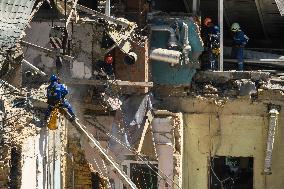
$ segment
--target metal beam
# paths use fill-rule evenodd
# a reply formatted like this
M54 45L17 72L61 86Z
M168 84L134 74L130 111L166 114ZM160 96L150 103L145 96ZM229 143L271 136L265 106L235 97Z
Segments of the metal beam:
M59 55L61 54L57 54L59 53L53 51L53 50L48 49L34 44L21 40L21 42L20 40L21 45L33 48L33 49L38 50L45 53L51 57L53 58L54 57ZM66 55L60 55L65 59L69 61L73 61L74 57L73 57Z
M110 80L97 80L79 79L69 79L64 81L66 84L73 85L111 85L125 86L140 87L153 87L153 82L134 82L128 81L114 80L116 81Z
M70 121L73 126L77 129L79 133L86 137L88 141L92 148L97 149L95 150L99 153L100 157L115 169L114 173L119 177L126 186L129 189L138 189L137 187L128 176L120 167L107 152L95 138L93 135L88 132L87 131L86 127L78 122L78 119L73 120L75 121ZM63 113L65 117L69 120L71 120L71 116L63 109L62 113Z
M125 22L122 21L117 19L117 18L109 16L106 15L89 8L81 5L79 4L77 4L76 8L81 11L85 12L94 16L96 16L104 19L117 24L122 26L126 28L129 26L129 23Z
M222 71L223 71L223 48L224 50L223 45L224 35L222 34L224 34L223 30L224 32L223 18L224 4L223 0L218 0L218 15L219 19L220 35L220 47L219 64L219 70Z
M256 3L257 10L259 17L262 27L262 29L267 40L269 38L267 33L265 25L263 20L263 16L261 6L259 0L255 0L255 5Z
M38 73L43 76L46 76L46 73L45 73L35 66L26 60L24 58L22 62L29 66L29 67Z

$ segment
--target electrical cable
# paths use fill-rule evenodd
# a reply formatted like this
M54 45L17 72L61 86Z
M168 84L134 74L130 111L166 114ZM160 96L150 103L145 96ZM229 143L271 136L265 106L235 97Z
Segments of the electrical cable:
M86 120L88 122L93 125L102 132L106 134L108 136L113 139L118 143L129 151L133 153L135 155L141 160L139 161L147 162L147 164L145 164L161 178L168 184L170 184L168 181L155 170L150 166L154 166L154 165L150 163L150 161L145 158L145 159L143 159L144 157L140 154L134 149L128 146L122 141L111 134L106 130L104 128L103 130L104 126L100 123L98 122L96 118L94 118L96 123L101 126L98 126L96 125L90 121ZM158 171L162 173L168 179L174 184L180 188L180 187L175 181L170 178L164 173L159 168Z

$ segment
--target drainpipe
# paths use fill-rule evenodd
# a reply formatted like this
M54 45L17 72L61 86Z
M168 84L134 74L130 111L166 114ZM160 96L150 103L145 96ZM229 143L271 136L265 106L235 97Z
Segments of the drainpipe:
M273 147L275 135L276 129L278 124L279 106L277 106L272 105L269 109L269 127L267 143L266 154L264 166L264 172L267 176L268 175L272 174L271 168L272 164L272 157Z
M188 34L188 26L187 24L183 22L184 37L183 44L183 52L184 56L185 64L188 64L189 62L189 53L191 50L191 46L189 45Z
M170 33L170 37L168 43L169 48L174 48L178 46L177 44L177 40L175 30L169 26L165 25L161 25L159 26L151 26L151 30L153 31L157 31L168 32Z

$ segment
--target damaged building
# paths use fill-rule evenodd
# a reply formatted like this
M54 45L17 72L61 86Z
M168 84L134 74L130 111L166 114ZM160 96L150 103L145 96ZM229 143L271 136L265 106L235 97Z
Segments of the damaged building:
M226 189L283 189L284 161L282 157L284 153L284 122L283 117L284 95L284 58L283 41L284 21L283 12L284 3L280 0L177 0L173 1L167 0L0 0L0 181L0 188L43 189ZM210 55L205 38L203 20L208 17L220 28L218 50L218 70L209 70ZM239 22L249 39L243 51L243 70L237 71L239 60L231 57L234 41L231 24ZM56 82L61 83L68 87L68 95L61 97L64 101L51 106L47 92L52 74L56 76ZM68 102L72 105L75 115L70 114L69 107L62 105ZM51 115L46 119L47 108L52 107Z

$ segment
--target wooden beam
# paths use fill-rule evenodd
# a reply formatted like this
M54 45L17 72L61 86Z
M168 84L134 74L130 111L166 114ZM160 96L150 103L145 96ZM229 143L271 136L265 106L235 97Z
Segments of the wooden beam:
M114 80L116 81L108 80L98 80L80 79L67 79L69 80L64 80L65 83L69 85L104 85L111 85L124 86L141 87L153 87L153 82L134 82L128 81Z
M100 17L111 22L118 24L126 28L130 25L126 22L124 22L122 21L117 19L117 18L109 16L106 15L96 11L87 7L83 6L79 4L77 4L76 8L79 10L95 16Z
M147 119L143 128L143 132L142 132L140 140L138 145L137 152L140 154L141 153L144 142L144 140L148 130L152 129L150 128L154 117L153 116L151 112L152 111L148 111L146 115L147 117Z

